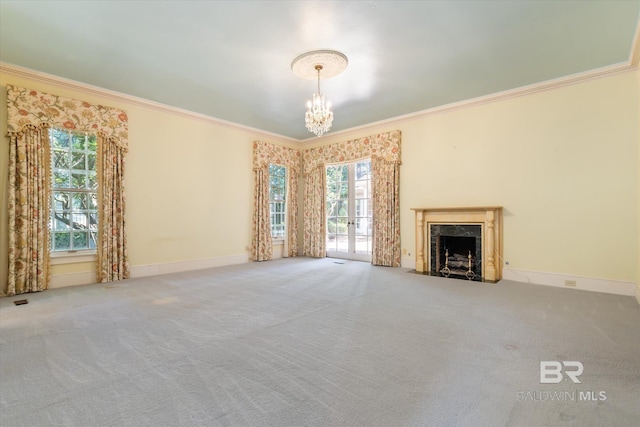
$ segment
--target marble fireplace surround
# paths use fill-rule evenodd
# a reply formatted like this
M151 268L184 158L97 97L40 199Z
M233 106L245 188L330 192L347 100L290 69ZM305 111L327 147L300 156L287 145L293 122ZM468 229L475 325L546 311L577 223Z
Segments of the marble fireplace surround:
M460 207L438 208L411 208L415 211L416 259L416 272L427 273L431 271L430 236L431 224L460 225L465 224L480 225L482 229L482 264L483 280L490 282L496 282L502 279L502 265L501 260L503 251L502 234L502 207Z

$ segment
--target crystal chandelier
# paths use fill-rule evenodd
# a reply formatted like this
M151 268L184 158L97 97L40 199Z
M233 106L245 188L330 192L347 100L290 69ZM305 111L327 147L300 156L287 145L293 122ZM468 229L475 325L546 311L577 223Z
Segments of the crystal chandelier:
M307 102L307 111L305 115L305 123L308 130L318 136L321 136L330 130L333 120L333 113L331 110L331 103L329 102L325 103L325 98L320 89L320 73L323 68L323 65L315 65L318 77L318 92L313 94L313 100Z
M321 136L330 130L333 122L333 113L329 102L325 102L325 98L320 89L321 71L323 79L334 77L346 69L348 62L347 57L343 54L339 52L331 50L320 50L305 53L299 56L292 62L291 67L292 71L298 76L305 79L317 79L317 93L313 94L312 101L307 102L307 110L305 114L305 123L307 130L318 136Z

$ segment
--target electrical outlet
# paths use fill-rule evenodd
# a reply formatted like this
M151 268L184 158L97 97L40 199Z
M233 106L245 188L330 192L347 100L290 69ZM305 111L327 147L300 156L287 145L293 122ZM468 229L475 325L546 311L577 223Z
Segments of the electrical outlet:
M407 250L405 247L403 250L402 248L402 253L403 255L407 255Z
M576 283L577 284L575 280L565 280L565 286L574 287L576 287Z

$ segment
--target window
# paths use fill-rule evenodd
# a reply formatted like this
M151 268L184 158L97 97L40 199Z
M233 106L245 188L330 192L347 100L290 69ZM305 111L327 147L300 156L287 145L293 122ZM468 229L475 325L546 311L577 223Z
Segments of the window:
M270 208L271 234L274 239L284 239L285 235L286 217L286 167L273 164L269 164L269 176L270 188L269 192Z
M96 250L98 219L97 188L96 156L97 140L96 135L78 133L52 128L49 132L51 146L52 190L52 200L50 216L50 232L51 250L55 252L89 250Z

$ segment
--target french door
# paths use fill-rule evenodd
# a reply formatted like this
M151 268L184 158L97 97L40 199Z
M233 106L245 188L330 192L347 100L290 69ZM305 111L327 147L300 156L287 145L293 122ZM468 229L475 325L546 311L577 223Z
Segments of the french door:
M371 163L370 159L355 162L326 166L326 198L327 204L326 217L327 221L326 228L327 232L326 236L327 256L331 257L367 261L371 262L372 244L372 213L371 190Z

